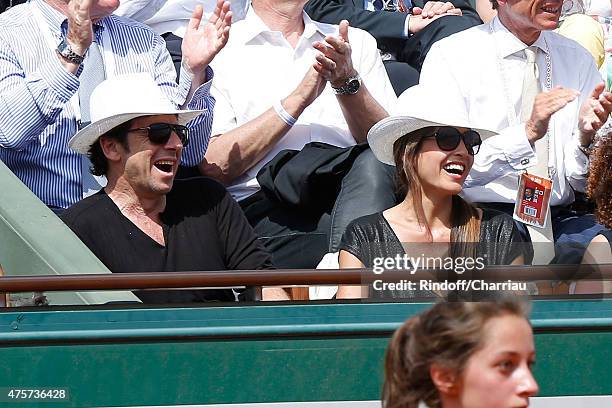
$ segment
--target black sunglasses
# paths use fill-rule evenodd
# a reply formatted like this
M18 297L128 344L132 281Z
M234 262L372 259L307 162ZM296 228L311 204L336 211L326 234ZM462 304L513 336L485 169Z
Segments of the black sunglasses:
M153 144L163 145L167 143L171 136L172 132L176 133L184 148L189 144L189 129L185 126L176 124L162 123L155 123L146 127L130 129L126 132L147 131L148 138Z
M461 141L462 139L469 154L473 156L479 152L482 141L479 133L470 129L463 133L453 127L448 127L440 127L434 134L424 137L434 137L439 148L444 151L451 151L456 149Z

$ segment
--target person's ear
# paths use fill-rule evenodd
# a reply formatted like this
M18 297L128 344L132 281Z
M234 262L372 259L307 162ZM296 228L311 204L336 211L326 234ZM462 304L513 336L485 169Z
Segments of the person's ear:
M105 136L101 136L99 140L102 151L106 158L110 161L116 162L121 160L121 152L125 151L123 146L117 139Z
M432 364L430 368L430 376L436 388L441 395L452 396L458 395L459 391L459 379L457 373L453 370L449 368L441 366L437 364Z

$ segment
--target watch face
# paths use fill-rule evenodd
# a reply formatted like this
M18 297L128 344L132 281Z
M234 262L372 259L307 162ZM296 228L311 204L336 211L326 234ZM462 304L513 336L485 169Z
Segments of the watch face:
M359 90L361 85L361 80L359 76L355 76L357 77L350 78L340 87L332 87L335 93L339 95L352 95L356 94Z
M357 93L360 87L360 81L357 79L353 79L349 81L346 86L346 89L349 94L353 94Z
M68 47L68 45L65 40L62 40L58 46L58 51L63 54Z

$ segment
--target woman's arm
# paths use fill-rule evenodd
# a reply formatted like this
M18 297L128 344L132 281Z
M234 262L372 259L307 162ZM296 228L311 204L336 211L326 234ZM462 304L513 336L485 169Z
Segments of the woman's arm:
M336 297L338 299L358 299L367 297L367 286L353 285L339 285ZM339 265L340 269L365 268L365 265L355 256L347 251L341 250L339 254Z
M612 252L610 248L610 244L603 235L597 235L590 243L585 252L583 259L581 263L596 266L594 265L612 263ZM585 280L576 282L575 288L573 294L580 294L608 293L612 290L610 283L601 279L594 281L587 281Z
M524 257L523 255L518 255L511 263L511 265L523 265L525 264Z

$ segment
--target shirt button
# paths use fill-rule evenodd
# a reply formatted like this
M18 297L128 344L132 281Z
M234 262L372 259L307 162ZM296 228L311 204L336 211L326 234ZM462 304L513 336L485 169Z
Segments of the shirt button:
M531 161L527 158L525 158L520 161L521 165L526 165Z

